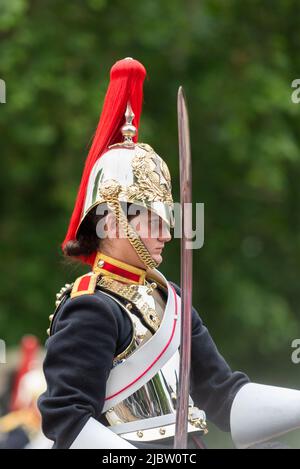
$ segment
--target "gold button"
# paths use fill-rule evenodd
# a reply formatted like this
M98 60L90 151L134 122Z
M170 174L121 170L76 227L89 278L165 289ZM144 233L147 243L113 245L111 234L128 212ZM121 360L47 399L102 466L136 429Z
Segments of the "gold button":
M164 428L160 428L159 431L159 432L161 435L165 435L166 431Z
M132 309L132 304L131 303L127 303L125 307L130 310Z
M47 335L50 336L50 328L48 328L47 331Z
M49 321L52 321L54 316L54 314L50 314L52 315L49 315Z
M138 437L141 438L143 437L143 432L142 431L138 431L137 434Z
M152 289L158 288L157 287L157 283L156 282L152 282L150 286L152 287Z
M104 260L99 260L97 265L99 266L97 267L103 267L104 263Z

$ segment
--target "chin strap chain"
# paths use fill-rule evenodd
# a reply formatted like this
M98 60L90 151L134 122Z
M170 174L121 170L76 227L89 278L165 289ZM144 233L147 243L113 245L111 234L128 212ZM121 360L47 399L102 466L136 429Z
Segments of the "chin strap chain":
M128 221L126 216L120 204L119 200L112 197L106 196L106 200L108 208L114 213L116 218L122 227L128 239L141 260L149 270L158 267L159 264L154 260L139 236L133 228Z

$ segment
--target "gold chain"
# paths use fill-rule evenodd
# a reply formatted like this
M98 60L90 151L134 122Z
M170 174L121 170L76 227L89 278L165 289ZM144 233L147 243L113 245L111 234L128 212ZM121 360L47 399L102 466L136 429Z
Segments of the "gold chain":
M120 223L128 239L135 250L139 257L146 266L150 269L156 268L159 264L154 260L136 232L130 224L129 224L127 219L120 204L119 200L117 200L113 197L106 197L106 201L108 206L113 212Z

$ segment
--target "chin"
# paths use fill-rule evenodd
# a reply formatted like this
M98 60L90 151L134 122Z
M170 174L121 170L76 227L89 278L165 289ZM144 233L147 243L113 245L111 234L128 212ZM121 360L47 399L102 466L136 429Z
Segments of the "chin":
M155 261L159 264L161 263L163 259L161 255L162 254L153 254L153 256L152 256Z

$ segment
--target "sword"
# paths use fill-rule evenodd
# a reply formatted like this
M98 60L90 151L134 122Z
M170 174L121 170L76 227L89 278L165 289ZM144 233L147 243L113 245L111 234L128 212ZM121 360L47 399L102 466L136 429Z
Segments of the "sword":
M176 422L174 444L174 449L183 449L187 448L187 437L188 415L190 376L191 350L191 334L192 286L192 250L187 248L188 238L192 232L192 185L190 144L188 115L183 88L179 86L177 101L179 146L180 180L181 220L181 337L179 374L178 395L176 411Z

